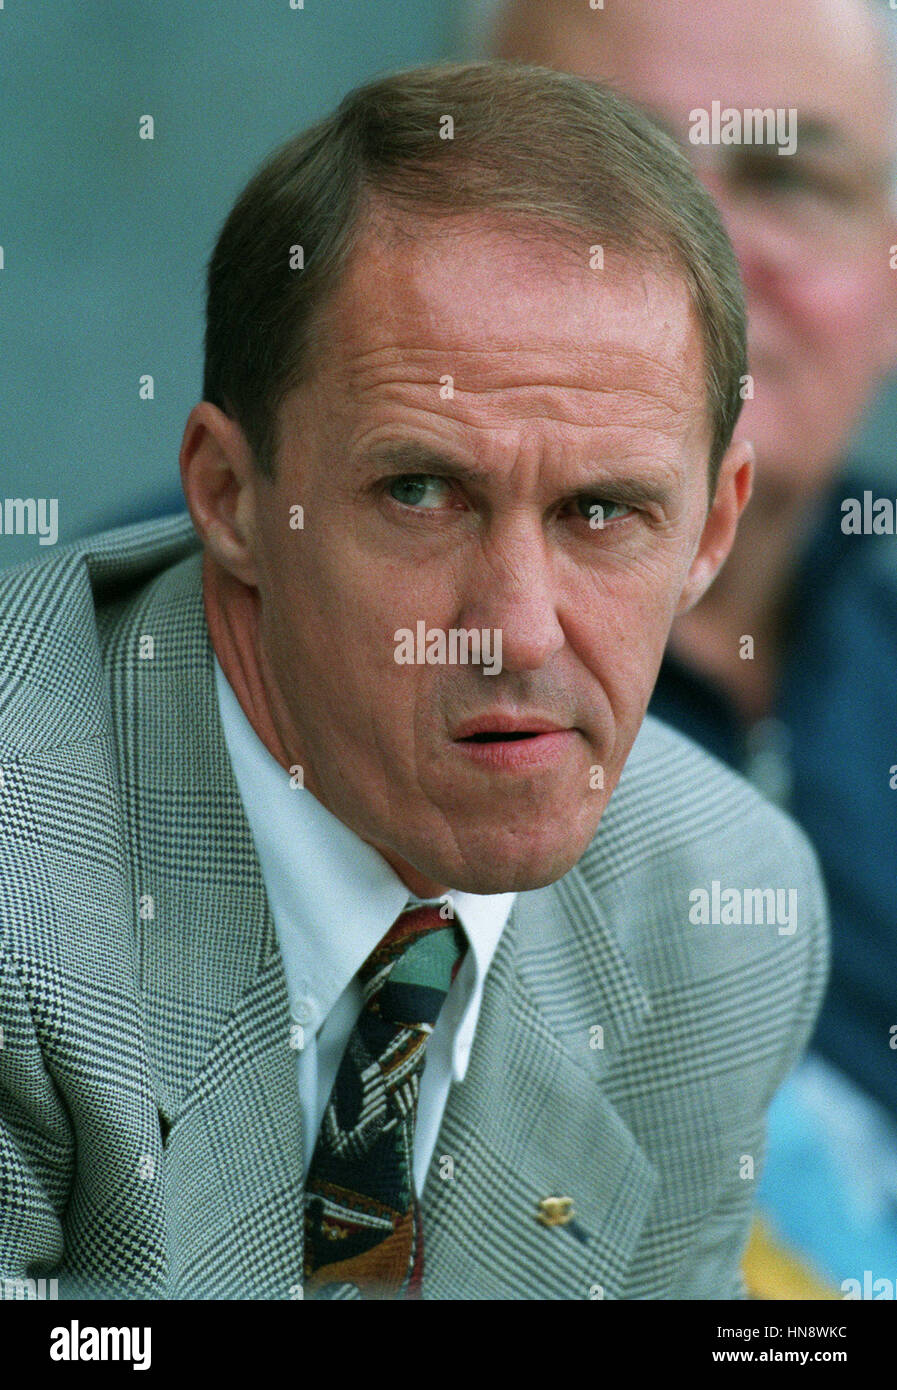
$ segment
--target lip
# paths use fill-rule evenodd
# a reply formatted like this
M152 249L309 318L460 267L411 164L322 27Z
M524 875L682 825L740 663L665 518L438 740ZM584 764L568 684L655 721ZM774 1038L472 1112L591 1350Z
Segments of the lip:
M455 741L467 739L479 734L549 734L561 732L573 732L569 726L562 725L555 720L535 715L512 715L500 712L479 716L462 724L453 735Z
M454 747L471 762L490 772L536 772L556 767L569 755L573 741L577 738L577 730L542 716L518 715L498 713L477 717L461 725L454 736ZM469 741L477 734L490 734L498 736L488 741L477 742ZM510 737L525 734L530 737Z
M569 756L572 743L578 737L575 729L556 729L517 740L498 740L484 743L456 741L454 747L470 762L486 770L496 772L536 772L555 769Z

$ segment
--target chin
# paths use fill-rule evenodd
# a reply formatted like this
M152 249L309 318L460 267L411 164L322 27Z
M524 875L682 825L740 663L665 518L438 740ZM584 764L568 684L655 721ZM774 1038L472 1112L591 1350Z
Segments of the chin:
M485 895L536 890L555 882L572 869L586 851L592 835L583 839L535 849L531 847L522 855L519 845L504 853L497 847L471 855L463 863L446 866L443 873L435 875L438 881L448 883L454 891Z
M489 895L530 891L546 887L562 878L578 861L574 859L559 866L555 865L540 870L532 865L521 866L503 871L492 865L485 867L481 874L466 875L463 880L453 883L454 891L483 895Z

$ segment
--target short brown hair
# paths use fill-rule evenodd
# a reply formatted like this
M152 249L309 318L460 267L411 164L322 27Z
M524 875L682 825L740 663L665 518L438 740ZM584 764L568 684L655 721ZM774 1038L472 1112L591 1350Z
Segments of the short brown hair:
M251 179L224 224L209 264L203 397L237 418L262 473L274 476L279 404L313 371L316 315L336 285L371 207L449 218L457 214L496 213L569 242L572 234L654 265L672 266L685 280L701 325L712 441L708 465L712 485L738 418L746 359L745 310L736 259L713 202L697 180L683 152L647 116L600 83L513 61L423 66L376 79L349 94L334 113L280 147ZM441 138L448 115L454 123L453 138ZM300 245L305 268L289 263Z

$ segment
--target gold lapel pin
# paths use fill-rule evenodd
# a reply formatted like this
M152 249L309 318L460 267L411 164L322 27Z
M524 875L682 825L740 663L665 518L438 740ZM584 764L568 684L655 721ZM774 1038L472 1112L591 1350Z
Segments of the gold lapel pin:
M538 1221L547 1226L560 1226L569 1223L574 1214L573 1199L569 1197L550 1196L540 1199Z

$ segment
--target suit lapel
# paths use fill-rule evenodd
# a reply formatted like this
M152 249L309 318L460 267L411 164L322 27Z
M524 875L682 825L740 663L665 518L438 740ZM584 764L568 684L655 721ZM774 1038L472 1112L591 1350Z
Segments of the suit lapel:
M168 1130L165 1157L170 1296L290 1297L302 1272L302 1144L286 980L258 861L226 751L215 694L212 652L202 608L200 555L195 555L161 574L134 602L125 621L110 624L105 643L124 793L136 916L136 960L161 1127Z
M285 1299L300 1297L303 1274L303 1210L301 1134L294 1053L288 1047L289 1010L280 957L271 958L216 1033L210 1052L185 1097L172 1126L165 1154L168 1221L170 1297Z
M520 895L491 969L466 1079L452 1089L424 1192L425 1250L425 1298L619 1298L658 1181L655 1171L600 1085L627 1041L650 1011L648 1001L577 869L550 888ZM574 1213L568 1224L548 1226L539 1222L540 1202L547 1197L571 1197Z

